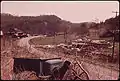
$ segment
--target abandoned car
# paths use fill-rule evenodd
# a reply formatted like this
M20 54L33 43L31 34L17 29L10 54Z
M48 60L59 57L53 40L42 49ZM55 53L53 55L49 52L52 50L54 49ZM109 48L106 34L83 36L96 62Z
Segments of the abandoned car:
M71 74L68 69L70 69L70 68L71 62L66 60L66 61L61 60L61 58L57 58L43 59L34 59L30 58L32 59L28 58L13 58L14 60L13 68L13 72L12 79L15 80L63 80L67 77L65 77L68 70L68 74ZM73 80L78 80L76 79L83 80L79 77L82 75L83 75L83 71L82 73L73 77ZM70 70L73 70L76 75L76 73L74 69L73 69ZM87 80L89 79L88 77Z

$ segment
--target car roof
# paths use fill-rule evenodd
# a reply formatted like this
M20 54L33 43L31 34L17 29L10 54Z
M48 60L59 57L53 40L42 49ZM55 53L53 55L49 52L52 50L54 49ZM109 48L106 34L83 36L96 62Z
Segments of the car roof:
M60 63L64 62L60 59L53 59L45 61L46 63L53 64Z
M58 60L59 59L60 60L62 58L18 58L14 57L13 59L22 59L35 60L42 60L46 61L47 60Z

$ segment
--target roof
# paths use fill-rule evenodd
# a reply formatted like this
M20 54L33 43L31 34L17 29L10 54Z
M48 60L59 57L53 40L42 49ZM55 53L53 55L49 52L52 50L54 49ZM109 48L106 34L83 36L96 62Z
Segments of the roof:
M24 58L18 57L20 58L16 57L18 58L14 57L13 59L26 59L30 60L28 59L33 60L57 60L55 59L59 60L62 58Z

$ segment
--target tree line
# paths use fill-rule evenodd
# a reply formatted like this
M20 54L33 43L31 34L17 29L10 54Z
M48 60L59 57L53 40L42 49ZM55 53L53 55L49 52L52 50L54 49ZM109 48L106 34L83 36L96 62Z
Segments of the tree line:
M104 36L105 33L115 29L118 30L119 28L119 16L118 16L114 18L106 19L105 22L96 23L94 22L89 22L77 23L73 23L69 21L64 20L55 15L48 15L32 16L16 16L9 14L5 13L1 13L1 28L4 32L8 32L9 30L9 29L13 28L17 28L21 30L26 33L33 34L48 34L55 35L57 33L61 32L65 32L71 34L75 33L77 35L87 35L89 34L89 30L90 28L99 29L103 29L103 32L102 30L99 36L101 37Z

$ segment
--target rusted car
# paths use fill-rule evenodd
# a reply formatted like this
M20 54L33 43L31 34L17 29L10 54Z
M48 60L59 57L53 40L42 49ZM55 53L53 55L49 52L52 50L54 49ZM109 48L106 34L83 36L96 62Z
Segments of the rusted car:
M14 58L13 73L14 73L13 78L14 79L22 79L22 80L27 78L28 80L30 77L34 77L34 79L38 79L38 78L41 79L49 79L50 78L52 74L51 74L54 68L56 68L60 67L63 63L63 61L59 58L44 59L36 59L22 58ZM31 74L28 78L26 75L30 74ZM36 76L37 78L35 78Z
M69 72L68 70L70 66L71 62L67 61L60 60L62 59L60 58L41 59L34 59L30 58L32 59L28 58L12 58L14 59L13 70L13 74L12 79L15 80L62 80L66 77L63 77L67 75L66 74L67 70ZM80 74L76 75L77 71L76 73L75 69L71 69L76 76L72 78L74 79L72 80L76 80L77 79L81 80L80 77L83 73L82 71L82 74ZM72 73L67 73L70 74Z

